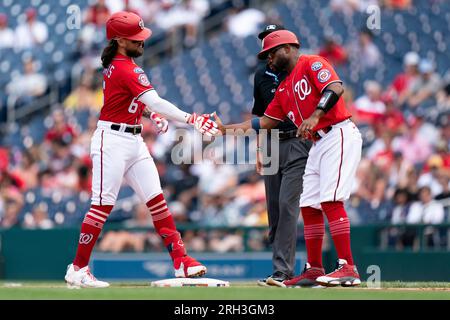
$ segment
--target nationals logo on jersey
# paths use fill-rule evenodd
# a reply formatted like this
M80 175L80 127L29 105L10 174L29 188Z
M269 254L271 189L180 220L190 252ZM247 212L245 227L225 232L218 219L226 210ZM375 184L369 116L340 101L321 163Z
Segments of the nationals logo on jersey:
M143 73L139 75L138 80L143 86L150 86L150 83L147 77L144 73Z
M294 87L294 91L298 94L299 99L303 101L311 92L311 87L305 77L304 78L297 82Z
M317 77L319 81L319 82L324 83L328 81L330 79L331 75L330 71L328 69L324 69L319 72Z

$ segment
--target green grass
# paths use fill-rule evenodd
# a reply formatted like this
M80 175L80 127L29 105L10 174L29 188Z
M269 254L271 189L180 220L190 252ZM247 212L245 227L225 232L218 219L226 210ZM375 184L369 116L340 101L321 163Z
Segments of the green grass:
M358 288L336 288L316 289L294 288L259 287L252 283L231 283L230 287L224 288L191 287L175 288L161 288L151 287L146 283L114 283L107 289L67 289L63 282L28 282L0 282L0 299L26 299L31 300L54 299L59 300L63 299L78 300L88 299L111 300L117 299L126 300L251 300L255 299L260 300L350 300L354 299L371 300L379 299L384 300L418 299L423 300L450 300L450 283L424 282L384 282L381 289L371 289L363 286Z

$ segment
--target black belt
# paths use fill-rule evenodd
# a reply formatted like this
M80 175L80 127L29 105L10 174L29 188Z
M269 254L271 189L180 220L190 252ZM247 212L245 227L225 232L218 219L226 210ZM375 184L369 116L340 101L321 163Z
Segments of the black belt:
M316 131L313 133L312 140L315 142L321 139L323 137ZM332 130L332 126L327 126L329 127L322 128L321 131L322 131L326 134L330 132Z
M126 126L124 132L131 133L134 135L140 134L142 130L142 127L140 126ZM120 131L121 125L119 124L111 124L111 129L113 130Z
M282 132L280 131L278 135L279 140L286 140L291 138L295 138L297 133L297 130L293 130L291 131L286 131Z

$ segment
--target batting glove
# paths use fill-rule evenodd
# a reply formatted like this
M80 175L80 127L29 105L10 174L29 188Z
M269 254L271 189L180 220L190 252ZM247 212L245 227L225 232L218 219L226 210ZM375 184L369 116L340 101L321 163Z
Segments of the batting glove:
M151 112L150 116L150 120L155 124L158 129L158 134L166 133L168 129L168 122L165 118L158 114L154 112Z
M218 128L217 123L212 120L211 121L211 116L210 114L206 114L198 115L196 113L192 113L187 119L186 123L193 125L196 130L205 135L210 136L215 136L219 132Z

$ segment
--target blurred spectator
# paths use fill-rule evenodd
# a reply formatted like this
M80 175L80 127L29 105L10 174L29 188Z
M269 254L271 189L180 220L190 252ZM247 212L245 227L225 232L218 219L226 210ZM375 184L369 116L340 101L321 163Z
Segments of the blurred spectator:
M222 253L227 252L238 252L243 251L243 239L242 235L236 234L229 234L228 232L215 230L209 232L209 247L211 251L216 252Z
M25 12L26 17L26 21L17 26L15 33L15 46L20 49L31 48L37 45L41 45L47 40L48 36L48 30L46 24L37 20L36 17L37 13L36 9L32 8L28 8Z
M334 39L333 36L328 36L325 40L324 46L321 49L318 54L319 55L325 58L334 66L338 66L347 63L347 53L345 48L337 43Z
M331 0L330 2L330 6L333 11L336 12L351 16L353 13L359 9L359 0Z
M386 107L384 103L381 98L381 93L382 87L378 82L370 80L366 80L364 86L365 94L355 100L353 107L355 111L355 116L357 120L357 123L364 123L373 124L381 118L386 111Z
M59 139L63 143L67 145L71 143L77 134L75 130L66 120L64 113L61 109L55 109L52 114L52 123L45 135L45 142L53 142Z
M97 0L96 2L85 10L83 20L83 26L79 35L79 46L83 56L86 56L86 53L91 54L91 50L95 50L99 48L102 44L105 38L105 32L104 28L105 24L111 13L105 3L105 0Z
M159 13L159 12L162 8L163 4L161 0L130 0L132 1L128 1L131 8L137 11L143 20L145 24L154 24L155 22L155 17L157 17Z
M442 187L442 192L435 197L436 200L450 199L450 177L446 176L448 175L440 174L438 177L438 181L439 183Z
M14 37L14 33L12 29L8 27L8 17L5 13L0 13L0 49L5 48L12 48L14 44L15 40Z
M80 83L66 98L63 103L65 108L74 109L91 109L96 111L100 110L103 104L103 99L102 94L99 94L92 89L94 89L89 78L85 77L80 81Z
M11 82L6 86L6 92L19 98L21 102L25 104L31 102L34 98L42 95L46 92L47 88L47 79L45 75L41 73L37 73L35 69L35 63L32 59L28 59L23 62L24 73L16 76L12 78Z
M25 150L17 166L13 172L23 180L25 184L25 189L31 189L39 187L39 182L40 160L36 156L36 152L32 153L31 150Z
M410 8L412 4L412 0L382 0L382 2L386 8L390 9L405 10Z
M384 114L376 119L374 123L374 127L375 131L383 131L387 130L391 132L395 135L399 134L405 131L406 121L402 112L398 106L397 102L394 96L390 93L386 93L381 96L381 100L385 105L385 110Z
M430 188L432 196L435 197L443 192L443 186L440 184L439 177L445 174L441 171L444 165L443 160L440 156L435 154L430 157L427 162L427 167L428 171L425 171L419 178L418 183L418 187L422 187L426 186L426 187Z
M366 157L372 161L376 165L384 170L388 171L394 160L394 153L392 149L393 134L388 130L384 130L386 131L381 131L377 133L377 137L373 143L367 149Z
M54 223L48 216L48 207L46 203L41 203L34 206L31 214L26 214L24 220L23 227L29 229L50 229L54 227Z
M18 224L19 222L18 216L21 211L24 204L24 196L21 190L21 182L12 175L7 172L6 168L0 168L0 227L5 228L9 228L14 226Z
M111 14L108 8L105 3L105 0L98 0L86 10L84 19L84 23L91 24L97 27L101 27L105 25L108 19Z
M394 194L393 199L394 206L391 213L391 217L390 222L395 225L396 224L402 224L406 223L406 221L410 207L410 195L406 189L397 189Z
M358 65L361 70L371 69L376 67L381 63L382 57L379 50L373 41L374 34L368 29L363 29L359 34L358 40L354 41L350 44L348 49L350 58Z
M414 169L412 165L409 161L405 160L401 152L393 152L393 161L387 174L389 181L389 185L390 189L387 190L388 198L391 198L393 189L400 187L405 187L408 183L408 176L409 172Z
M241 38L257 34L260 30L260 26L265 20L265 14L261 11L257 9L253 8L246 8L242 6L238 8L234 8L229 16L227 16L225 24L228 32L233 36Z
M414 202L411 206L407 216L407 223L412 224L417 224L421 223L428 224L440 224L444 222L445 217L445 213L442 204L434 200L430 188L426 186L419 189L419 201Z
M402 153L405 159L415 165L420 164L425 162L431 154L432 150L430 144L420 136L418 132L420 123L418 122L416 118L412 118L409 123L409 127L407 128L405 133L401 136L394 138L392 145L394 151L398 151Z
M443 88L436 94L436 98L437 102L439 108L443 110L450 110L450 81L443 86Z
M182 237L186 247L189 250L187 251L203 252L207 250L207 236L206 231L202 230L192 231L194 230L187 230L183 233Z
M428 60L424 59L420 61L419 66L420 77L414 80L409 88L407 95L407 103L409 107L414 108L418 107L421 103L425 102L429 98L434 98L434 95L441 89L442 83L440 75L434 71L434 67L432 62Z
M407 97L408 90L411 85L415 81L420 78L420 74L418 68L419 63L420 59L419 55L415 52L408 52L404 57L403 62L404 72L397 75L394 79L389 88L389 92L393 97L397 97L398 104L402 105Z
M372 209L378 208L384 199L385 195L384 192L387 186L387 179L385 178L385 174L381 169L374 165L369 161L369 160L365 159L360 162L359 168L358 166L356 177L357 181L355 195L368 202Z
M176 39L178 29L184 31L183 42L186 47L191 47L195 45L198 39L198 31L201 21L209 12L209 2L205 0L183 0L178 3L166 0L162 2L162 8L156 13L154 21L158 27L170 33L174 42Z

